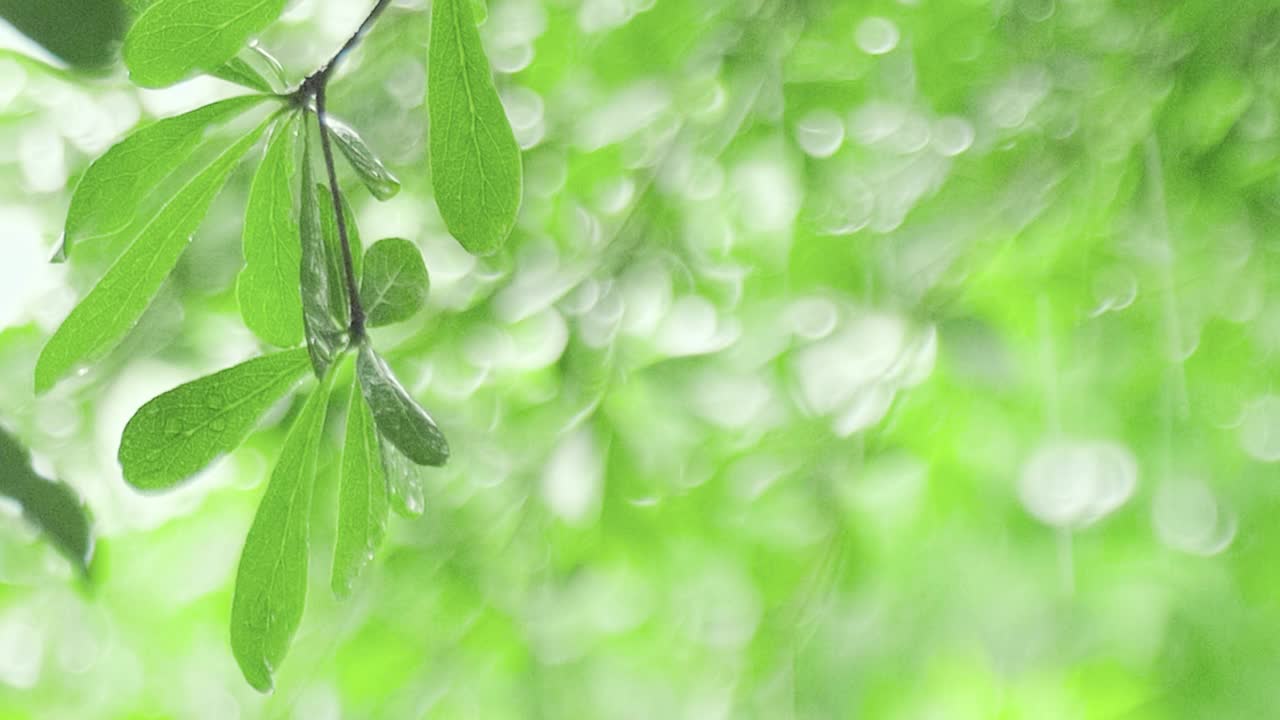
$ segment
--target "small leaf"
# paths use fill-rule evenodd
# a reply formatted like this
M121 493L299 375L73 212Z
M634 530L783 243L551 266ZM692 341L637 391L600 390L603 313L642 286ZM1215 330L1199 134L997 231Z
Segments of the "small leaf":
M281 15L287 0L158 0L145 9L126 36L123 54L132 80L143 87L164 87L186 79L197 72L214 70L235 56L253 36L262 31Z
M247 206L243 234L244 267L238 279L237 294L242 315L247 327L265 342L280 347L296 346L303 338L302 306L298 288L301 266L298 223L295 215L292 185L294 170L294 154L297 144L297 116L292 116L278 124L253 181Z
M434 0L432 14L429 59L429 141L434 197L449 231L469 253L488 256L502 247L513 229L522 199L522 164L520 150L497 93L475 23L470 0Z
M145 227L136 240L60 326L41 353L35 372L36 393L45 392L78 366L99 359L134 327L176 264L231 172L267 128L265 122L228 148L207 167L181 186Z
M231 641L233 653L248 683L260 692L269 692L273 686L273 673L284 659L303 614L307 585L309 541L309 519L319 446L323 438L331 378L326 378L312 394L289 432L246 539L239 563L232 606Z
M340 276L333 276L321 222L321 207L317 202L310 158L310 144L311 124L309 120L304 123L302 143L301 200L300 234L301 242L300 287L305 334L316 377L324 377L328 368L340 353L345 342L346 325L339 315L335 317L333 309L333 285L341 282Z
M23 515L31 522L83 573L87 574L93 551L93 540L88 516L79 498L68 486L39 476L33 469L28 451L4 430L0 428L0 495L12 498L22 507Z
M126 480L136 488L144 490L168 489L188 479L219 457L237 448L260 421L263 415L300 381L308 369L308 355L305 350L297 349L260 357L181 386L154 398L137 411L124 430L118 457Z
M212 126L223 123L261 103L265 98L258 96L243 96L217 102L179 116L160 120L141 129L113 147L90 166L77 186L67 214L61 254L69 255L76 244L118 233L128 228L138 215L144 199L191 155Z
M370 248L365 260L361 294L362 303L366 311L369 325L375 327L383 326L407 320L420 311L425 304L429 289L429 276L420 251L411 241L398 238L389 238L378 241Z
M399 515L408 518L416 518L422 515L425 509L424 490L425 479L423 467L412 461L383 436L379 433L382 462L387 481L388 492L392 506Z
M416 464L426 466L441 466L447 461L449 454L447 442L431 417L404 389L381 357L366 342L360 349L357 372L364 396L372 411L379 433Z
M382 202L397 196L401 186L400 181L390 171L354 129L332 116L326 116L326 123L338 147L359 175L362 181L374 196Z
M238 57L233 57L224 65L212 71L211 75L228 82L265 93L274 93L271 83L260 73L244 60Z
M327 260L329 264L329 282L331 311L345 328L350 322L350 305L347 294L345 266L340 235L338 231L332 196L328 187L322 184L316 184L316 202L320 212L321 226ZM359 279L363 264L363 247L354 214L344 195L340 197L347 229L355 276Z
M380 444L371 412L362 397L357 384L353 383L348 412L346 437L342 460L337 533L332 580L332 590L340 599L349 596L356 580L383 541L388 518L387 481L379 448Z

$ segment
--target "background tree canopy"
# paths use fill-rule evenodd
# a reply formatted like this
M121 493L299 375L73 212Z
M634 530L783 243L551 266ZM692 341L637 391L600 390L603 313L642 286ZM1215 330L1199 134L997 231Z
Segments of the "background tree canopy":
M284 5L240 0L249 37L282 64L282 78L251 48L224 65L215 41L180 56L183 66L139 68L171 38L158 23L152 45L123 39L151 2L0 2L0 135L0 720L208 718L921 718L1074 720L1271 717L1280 701L1272 671L1280 657L1280 497L1279 327L1269 232L1280 217L1280 8L1262 0L870 0L496 0L471 2L501 105L465 109L508 121L520 154L519 181L466 185L467 172L433 173L431 159L449 153L501 171L505 137L474 151L443 133L470 84L433 84L441 45L430 18L461 18L456 0L397 0L335 73L326 100L343 146L337 175L364 251L360 276L377 353L335 369L332 395L302 392L262 409L245 441L192 480L162 495L135 490L170 477L120 449L127 424L151 398L315 334L305 307L280 323L278 297L238 291L251 218L272 218L254 185L301 176L255 116L193 138L210 168L233 141L247 149L170 278L122 343L86 369L75 357L35 394L41 348L121 255L109 232L50 265L88 166L139 127L247 92L227 80L294 89L352 36L374 2L302 0ZM241 548L295 427L315 427L313 476L306 609L269 696L245 683L229 631ZM335 507L347 486L343 447L384 429L376 406L365 416L349 378L387 373L448 437L448 463L362 486L386 488L386 542L366 567ZM330 249L339 213L319 209L311 240ZM318 359L296 350L272 360L301 378ZM487 212L492 223L459 227L454 218ZM501 216L520 209L506 244ZM201 453L226 451L211 434Z

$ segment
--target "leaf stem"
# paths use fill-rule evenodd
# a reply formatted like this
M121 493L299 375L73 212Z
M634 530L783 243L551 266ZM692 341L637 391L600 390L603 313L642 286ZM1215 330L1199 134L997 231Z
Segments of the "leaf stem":
M326 113L326 93L328 82L339 64L363 39L393 0L378 0L362 24L326 64L305 79L291 97L294 102L306 106L308 100L314 100L314 109L320 129L321 144L343 257L346 289L350 311L350 338L353 343L361 342L365 336L366 315L360 301L349 232L343 207Z

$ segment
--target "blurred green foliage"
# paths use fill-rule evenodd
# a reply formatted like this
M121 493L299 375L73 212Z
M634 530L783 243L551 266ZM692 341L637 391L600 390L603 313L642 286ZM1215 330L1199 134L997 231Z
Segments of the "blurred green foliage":
M259 351L239 325L234 286L250 167L237 173L166 290L125 345L90 374L36 402L30 382L35 355L55 324L107 265L52 271L32 260L23 273L54 273L48 285L32 285L0 341L0 416L90 504L113 560L90 597L73 589L66 566L20 525L0 522L0 718L748 718L1175 719L1271 717L1280 700L1271 672L1280 651L1280 530L1277 288L1271 234L1280 212L1280 10L1267 0L956 0L952 2L723 0L492 0L481 32L525 161L525 203L510 247L489 259L467 257L430 204L425 96L429 2L398 3L332 88L331 111L358 129L404 186L387 204L358 193L359 176L343 174L365 237L403 236L423 248L433 285L427 311L407 327L374 331L390 363L451 439L450 466L424 475L421 519L392 519L386 547L347 603L328 593L342 427L327 427L312 522L311 592L298 639L268 699L242 685L226 635L236 554L298 403L279 409L249 442L176 498L136 497L124 484L113 458L124 420L151 395ZM213 82L142 96L121 77L85 79L0 57L0 222L18 259L51 252L76 175L142 117L176 113L227 89ZM361 3L303 2L261 37L295 82L329 56L366 10ZM71 120L70 107L109 130L106 142Z

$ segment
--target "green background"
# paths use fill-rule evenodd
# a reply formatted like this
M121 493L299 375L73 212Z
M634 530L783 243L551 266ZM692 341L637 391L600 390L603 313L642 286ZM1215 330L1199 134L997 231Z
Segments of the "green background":
M1280 404L1271 234L1280 211L1280 8L1260 0L1167 2L1155 0L492 0L481 30L525 161L525 207L505 251L475 260L449 238L431 200L426 158L427 2L397 3L333 83L329 110L357 128L405 184L399 198L379 204L341 167L364 239L403 235L422 248L433 279L428 310L410 325L374 331L379 348L451 439L451 463L430 476L424 517L392 520L388 544L347 603L328 590L340 426L330 427L314 506L312 585L301 630L268 698L245 685L227 647L235 560L294 405L279 409L245 446L175 494L143 497L125 487L113 458L125 420L152 395L258 352L239 319L234 286L251 161L233 177L166 290L122 348L83 377L35 400L31 370L42 343L106 267L104 259L48 266L74 183L87 164L138 123L236 92L209 78L157 92L131 88L121 67L90 77L10 53L0 57L0 419L36 452L37 468L76 487L91 509L99 536L94 582L88 586L5 504L0 513L0 719L123 718L791 718L954 719L1267 718L1280 707L1279 525ZM367 2L300 1L260 39L297 80L323 62L365 16Z

